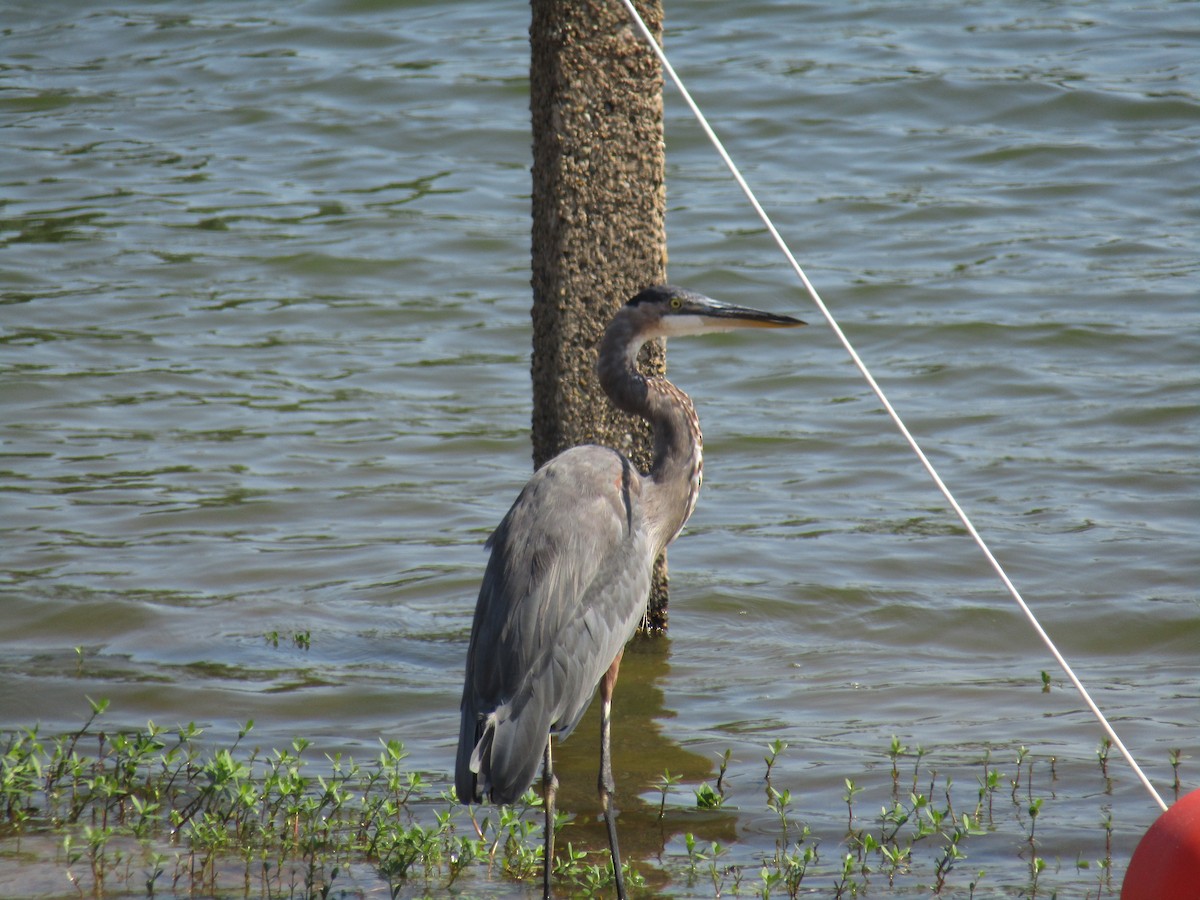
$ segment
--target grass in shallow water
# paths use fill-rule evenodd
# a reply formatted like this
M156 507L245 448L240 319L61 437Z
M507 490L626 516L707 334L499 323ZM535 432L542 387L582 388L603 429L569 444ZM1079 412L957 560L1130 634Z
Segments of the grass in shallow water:
M46 737L33 726L0 737L0 871L10 894L46 896L45 883L62 883L61 896L337 897L528 893L539 883L542 851L540 798L531 790L514 807L464 807L448 792L405 766L406 752L400 741L387 741L369 762L311 754L309 741L298 737L286 748L265 751L245 745L254 723L248 722L227 746L217 746L195 725L108 732L101 724L108 703L98 700L80 729ZM1111 812L1094 826L1101 859L1054 860L1043 855L1044 819L1057 798L1035 784L1035 763L1044 780L1056 781L1054 757L1037 759L1024 747L1001 767L987 751L968 771L972 781L963 787L931 767L925 751L893 739L884 756L863 765L873 773L870 787L844 779L845 826L818 836L807 825L792 790L779 783L778 763L788 746L778 740L765 749L761 800L731 802L732 752L724 752L714 784L687 785L667 771L647 790L654 794L660 820L674 819L683 835L654 860L634 862L627 875L632 894L748 897L989 896L1053 897L1057 889L1070 886L1073 896L1113 897ZM563 895L593 895L612 884L605 849L582 849L571 841L571 816L559 815L555 881ZM687 825L697 817L735 809L755 812L757 833L733 844L698 840ZM989 882L987 859L995 860L995 849L983 843L999 834L1006 840L1005 883ZM1108 748L1102 743L1097 753L1100 780L1109 787ZM1171 762L1177 781L1181 755L1173 750ZM971 861L977 845L983 862Z

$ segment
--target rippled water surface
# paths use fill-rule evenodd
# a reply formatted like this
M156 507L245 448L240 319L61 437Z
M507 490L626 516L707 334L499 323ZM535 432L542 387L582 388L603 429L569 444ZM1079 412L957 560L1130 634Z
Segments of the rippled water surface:
M380 736L404 739L415 765L444 786L453 762L461 672L486 537L529 474L529 244L528 7L518 3L324 2L201 4L165 0L144 4L8 3L0 22L0 727L70 728L84 719L88 697L109 697L112 726L198 721L220 742L250 718L264 748L307 735L320 751L372 755ZM669 2L667 50L852 341L1159 790L1172 799L1169 750L1183 749L1183 788L1200 785L1200 606L1198 600L1200 25L1195 2L707 3ZM967 783L982 753L1013 761L1019 746L1058 761L1043 850L1068 881L1076 860L1104 858L1103 816L1112 813L1117 874L1157 807L1123 767L1106 795L1095 771L1100 732L854 371L671 89L667 89L670 279L715 296L808 317L806 331L673 342L671 374L695 399L706 430L706 492L673 551L670 637L639 643L623 669L614 752L627 809L665 767L699 784L715 755L730 747L734 812L715 830L750 861L774 845L759 791L766 744L789 742L780 766L814 832L844 823L843 778L886 780L886 746L895 734ZM971 858L1004 896L1029 880L1008 836ZM593 751L585 735L564 745L568 804L590 811ZM632 814L623 838L646 865L681 850L679 836L642 835Z

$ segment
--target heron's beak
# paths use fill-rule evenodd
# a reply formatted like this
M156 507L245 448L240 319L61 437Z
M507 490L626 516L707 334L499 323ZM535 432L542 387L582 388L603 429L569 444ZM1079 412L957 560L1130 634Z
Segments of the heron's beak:
M790 316L782 315L705 298L705 300L696 304L695 314L704 318L708 326L713 330L721 330L737 328L783 328L805 326L806 322ZM684 313L693 311L684 309Z

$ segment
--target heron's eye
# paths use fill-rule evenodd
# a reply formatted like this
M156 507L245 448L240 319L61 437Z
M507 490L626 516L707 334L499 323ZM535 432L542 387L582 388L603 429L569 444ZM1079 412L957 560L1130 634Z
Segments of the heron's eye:
M682 304L681 298L677 297L673 297L670 302L670 305L673 310L677 310L681 308Z

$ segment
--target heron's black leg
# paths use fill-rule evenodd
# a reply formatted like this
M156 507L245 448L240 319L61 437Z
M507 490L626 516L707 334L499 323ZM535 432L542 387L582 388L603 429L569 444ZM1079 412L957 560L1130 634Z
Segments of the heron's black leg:
M543 774L545 821L543 879L543 900L550 900L553 864L555 808L555 801L558 782L553 772L551 746L552 738L548 734L544 757L544 770Z
M601 761L598 788L609 840L617 897L621 900L625 900L626 895L618 843L616 824L611 801L615 788L611 764L611 699L616 680L622 653L619 653L601 682Z

